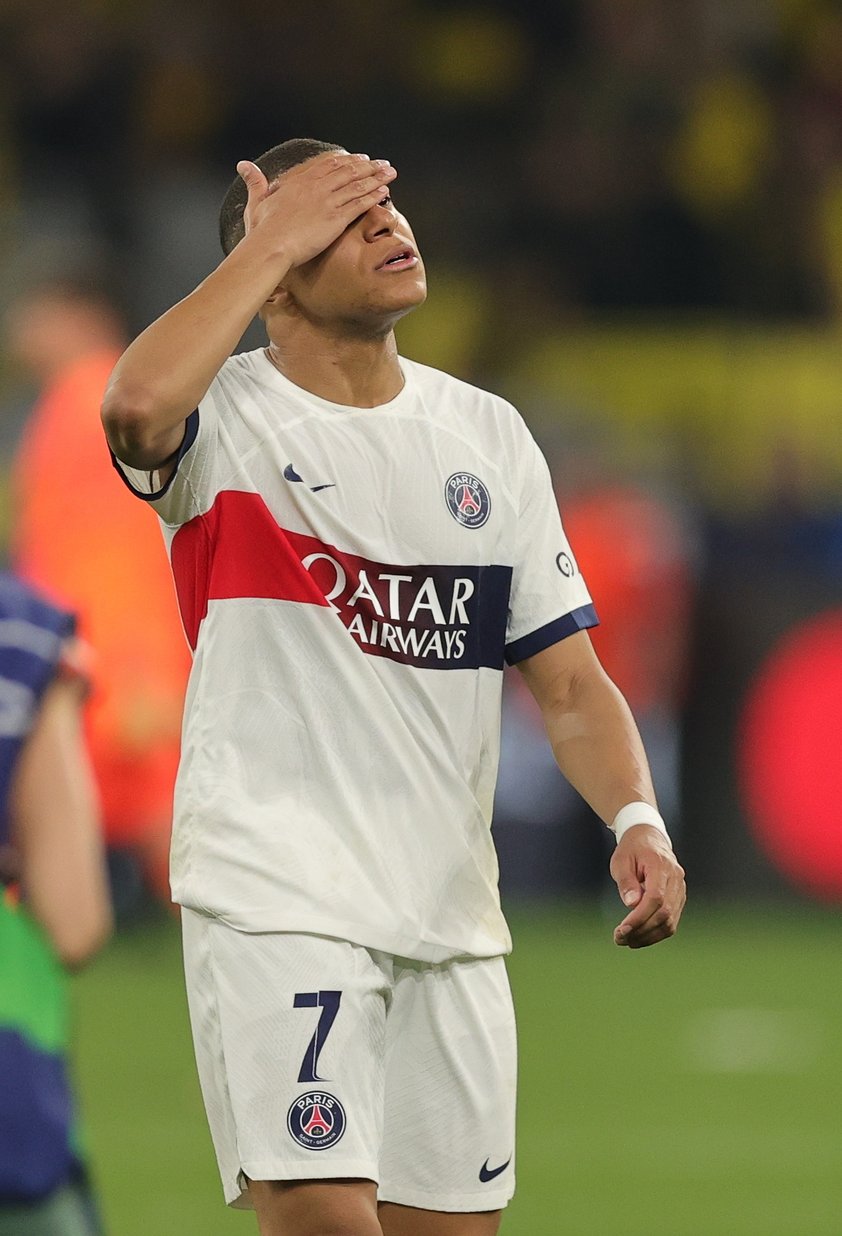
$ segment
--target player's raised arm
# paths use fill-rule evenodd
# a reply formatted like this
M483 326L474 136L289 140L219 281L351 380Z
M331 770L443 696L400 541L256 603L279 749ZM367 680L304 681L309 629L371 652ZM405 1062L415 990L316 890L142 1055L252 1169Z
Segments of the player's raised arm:
M611 861L611 872L629 912L614 932L615 943L637 949L655 943L675 933L685 902L684 873L676 859L665 830L648 822L647 817L657 819L655 797L644 749L635 723L623 696L602 669L586 632L581 631L518 664L540 707L554 755L563 774L609 827L625 807L629 814Z
M193 292L159 318L132 343L115 367L103 403L102 416L109 444L119 459L136 468L154 470L177 451L184 435L184 423L206 393L217 372L234 349L247 326L290 271L326 250L356 218L376 204L397 172L385 161L333 150L306 161L280 176L271 186L255 163L243 161L236 168L247 185L248 197L244 215L246 237Z

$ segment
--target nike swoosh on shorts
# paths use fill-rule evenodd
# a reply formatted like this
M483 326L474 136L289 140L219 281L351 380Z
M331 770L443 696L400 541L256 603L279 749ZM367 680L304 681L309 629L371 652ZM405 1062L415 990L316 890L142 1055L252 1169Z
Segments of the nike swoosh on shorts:
M501 1166L489 1170L487 1159L479 1172L479 1179L481 1183L486 1183L494 1179L505 1171L511 1161L511 1156Z

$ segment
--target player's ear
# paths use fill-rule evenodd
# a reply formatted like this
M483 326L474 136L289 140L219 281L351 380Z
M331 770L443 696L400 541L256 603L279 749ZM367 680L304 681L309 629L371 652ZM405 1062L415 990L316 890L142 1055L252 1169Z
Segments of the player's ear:
M294 299L289 291L283 284L279 284L264 303L261 313L263 317L289 312L295 305Z
M288 298L289 294L283 284L279 284L270 295L265 302L266 306L279 307L283 304L284 298Z

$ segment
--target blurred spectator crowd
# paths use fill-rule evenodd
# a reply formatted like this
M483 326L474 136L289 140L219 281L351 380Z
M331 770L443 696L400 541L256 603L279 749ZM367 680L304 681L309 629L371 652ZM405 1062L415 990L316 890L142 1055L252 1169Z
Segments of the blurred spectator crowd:
M171 220L223 186L237 162L291 135L310 134L389 157L401 170L400 186L430 257L487 275L496 286L567 315L598 309L722 309L766 316L833 316L842 304L842 7L837 0L528 0L510 1L395 0L386 8L358 0L221 3L217 0L65 0L5 0L0 12L0 213L6 249L25 238L71 231L104 242L117 261L142 260L124 275L133 310L142 318L168 299L164 245L173 284L198 257L190 229Z

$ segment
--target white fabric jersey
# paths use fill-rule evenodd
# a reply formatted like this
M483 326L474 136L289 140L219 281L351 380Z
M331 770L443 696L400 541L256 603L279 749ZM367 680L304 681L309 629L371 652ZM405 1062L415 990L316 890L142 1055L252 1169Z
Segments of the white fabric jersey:
M314 932L420 961L502 954L511 946L497 891L498 870L490 829L498 756L503 661L518 662L597 620L565 536L545 461L517 412L501 399L413 361L400 361L406 385L393 401L372 409L335 405L290 383L260 349L226 361L188 425L177 469L167 487L149 494L150 475L121 466L130 487L154 506L163 523L186 634L194 650L175 803L171 874L174 900L245 931Z

